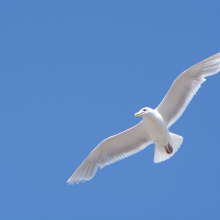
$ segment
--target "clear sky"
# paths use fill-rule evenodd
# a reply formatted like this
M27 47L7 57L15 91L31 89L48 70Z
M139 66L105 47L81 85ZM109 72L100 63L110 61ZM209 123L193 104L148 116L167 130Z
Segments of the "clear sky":
M185 1L128 1L0 1L0 8L0 131L0 220L14 219L30 220L49 219L103 219L107 220L118 219L182 220L189 219L219 219L220 195L220 137L219 133L220 111L220 74L209 77L195 96L183 115L169 130L184 137L183 143L176 155L169 160L158 164L153 164L154 145L150 145L143 151L98 171L91 181L71 186L65 183L78 166L100 141L135 125L141 120L134 117L134 113L145 107L156 108L163 98L174 80L180 73L196 63L220 51L220 1L189 0Z

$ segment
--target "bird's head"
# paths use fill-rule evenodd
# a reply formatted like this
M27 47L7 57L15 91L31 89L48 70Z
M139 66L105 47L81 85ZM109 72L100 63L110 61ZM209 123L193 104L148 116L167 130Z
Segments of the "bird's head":
M148 114L154 110L148 107L144 107L146 108L142 108L139 112L135 113L135 117L137 118L140 117L144 117L144 115Z

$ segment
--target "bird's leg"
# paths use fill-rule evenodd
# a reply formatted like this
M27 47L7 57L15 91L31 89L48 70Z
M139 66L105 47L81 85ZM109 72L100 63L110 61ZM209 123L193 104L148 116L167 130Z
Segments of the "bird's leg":
M173 151L173 150L172 146L168 143L168 146L165 146L165 151L166 149L167 154L171 154Z

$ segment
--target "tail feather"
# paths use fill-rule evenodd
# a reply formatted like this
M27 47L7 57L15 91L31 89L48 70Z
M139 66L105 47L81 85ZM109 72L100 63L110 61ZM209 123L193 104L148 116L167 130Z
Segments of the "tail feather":
M165 147L157 144L155 144L155 145L154 162L157 163L161 162L170 158L171 157L177 152L183 141L183 137L176 134L170 132L170 135L171 139L169 143L172 147L173 148L173 152L170 154L167 153Z

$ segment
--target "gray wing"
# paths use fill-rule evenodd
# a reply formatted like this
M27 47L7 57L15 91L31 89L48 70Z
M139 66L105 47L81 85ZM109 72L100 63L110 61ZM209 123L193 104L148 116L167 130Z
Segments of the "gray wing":
M70 184L74 184L75 182L79 183L81 181L89 180L93 178L99 166L102 168L107 165L109 165L119 160L123 159L144 149L148 145L152 142L149 136L143 126L141 121L139 124L123 132L116 135L110 137L101 142L89 155L82 163L72 175L67 182Z
M160 104L157 108L158 111L166 122L167 126L170 127L183 113L187 106L190 102L200 87L202 83L206 80L205 77L218 73L220 70L220 52L198 63L182 73L178 77L174 82L166 95Z

